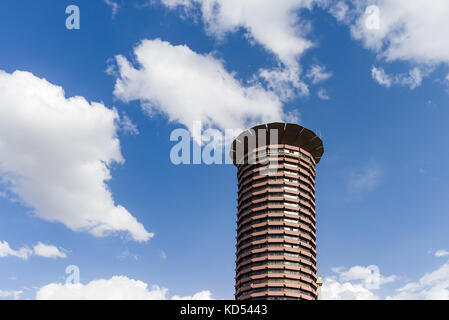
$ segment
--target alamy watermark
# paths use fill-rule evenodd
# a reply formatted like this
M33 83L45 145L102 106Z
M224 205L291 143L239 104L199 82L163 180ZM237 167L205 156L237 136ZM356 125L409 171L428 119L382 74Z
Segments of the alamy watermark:
M366 8L365 13L365 27L369 30L379 30L380 28L381 19L380 12L380 8L375 5L371 5Z
M65 272L67 275L67 277L65 283L67 285L75 285L80 283L80 270L78 266L74 265L69 265L68 267L67 265Z
M221 130L210 128L203 131L202 123L198 121L193 122L191 131L183 128L179 128L172 131L170 135L170 141L176 142L170 150L170 159L172 163L176 165L185 164L241 164L248 163L253 164L257 163L262 164L267 164L270 170L276 163L275 157L269 160L266 156L277 151L277 145L279 134L278 130L271 127L268 131L266 128L242 130L234 128ZM266 148L270 144L268 153ZM268 142L275 142L273 145Z
M78 6L76 5L70 5L66 7L65 13L69 15L66 19L65 24L67 29L71 30L76 29L74 30L79 30L80 28L80 10Z

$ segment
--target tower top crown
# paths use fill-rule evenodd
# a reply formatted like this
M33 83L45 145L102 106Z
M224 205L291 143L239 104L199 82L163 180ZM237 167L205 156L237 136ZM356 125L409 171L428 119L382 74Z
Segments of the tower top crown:
M321 138L317 136L314 132L304 127L297 124L280 122L274 122L256 126L250 129L243 131L233 142L231 146L230 155L235 166L240 159L236 159L238 154L237 150L241 150L240 154L245 154L250 151L248 148L248 141L253 138L253 143L257 148L266 146L267 145L289 145L301 148L310 153L316 164L319 162L324 152L324 148ZM275 141L271 141L270 132L272 130L277 130L277 136ZM258 141L262 136L265 141Z

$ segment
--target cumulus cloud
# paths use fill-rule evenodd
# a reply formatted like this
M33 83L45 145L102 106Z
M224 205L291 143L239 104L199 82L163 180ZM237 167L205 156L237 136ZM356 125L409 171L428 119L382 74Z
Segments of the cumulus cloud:
M297 64L297 60L306 50L310 48L313 44L306 36L310 28L307 22L300 18L298 14L298 10L305 9L311 9L316 4L323 2L318 0L286 0L274 2L267 0L250 1L232 0L161 0L161 2L170 8L178 6L184 6L192 8L196 5L200 8L203 20L209 33L221 38L227 33L237 31L241 28L245 29L248 37L260 44L268 50L275 54L285 65L292 66Z
M441 249L439 251L438 249L435 253L435 256L438 257L442 257L447 256L449 255L449 251Z
M258 0L243 1L239 0L160 0L164 5L171 9L181 6L190 12L200 12L203 21L207 32L218 39L223 39L226 34L242 30L246 30L246 36L251 43L257 43L275 56L280 64L279 68L260 70L259 76L284 99L288 99L296 95L305 95L309 94L307 86L300 78L302 71L299 61L306 51L316 45L308 36L311 29L311 24L302 14L304 10L310 10L317 6L325 6L328 1L324 0L284 0L280 1Z
M15 250L10 247L8 242L4 241L0 241L0 257L14 256L24 260L26 260L33 255L48 258L65 258L67 257L66 253L62 251L55 246L45 244L39 241L31 250L27 245L17 250Z
M168 289L154 285L150 287L148 284L142 281L131 279L125 276L114 276L109 279L104 279L94 280L85 285L80 283L76 284L66 284L54 283L41 287L37 292L36 299L41 300L130 300L163 300L168 299ZM173 299L212 299L211 291L202 291L188 297L184 297L174 296Z
M387 299L406 299L445 300L449 300L449 261L430 273L427 273L416 282L411 282L396 290L397 292L395 295L387 297Z
M361 284L355 284L348 282L342 283L335 279L331 278L326 278L323 283L322 290L322 299L325 300L375 300L379 299L379 296L375 294L370 290L365 287Z
M244 128L256 123L282 120L284 116L282 109L282 104L277 96L271 92L264 89L259 85L244 86L229 72L225 68L221 61L209 54L198 54L185 45L174 46L167 42L157 39L142 41L134 50L138 66L134 67L125 57L120 55L116 57L119 75L115 85L114 95L125 102L139 100L145 111L150 114L156 111L161 112L167 116L170 121L175 121L184 125L192 131L194 121L201 121L204 126L215 126L221 129L232 128Z
M384 284L393 282L396 280L396 276L392 275L387 277L381 274L377 265L371 265L366 267L360 266L354 266L347 270L343 268L334 268L333 270L336 275L324 279L322 289L322 298L325 300L370 300L381 299L374 291L379 289Z
M375 265L371 265L366 267L358 266L354 266L347 270L341 269L338 271L340 280L345 282L347 281L351 282L358 281L365 287L369 289L379 289L381 285L387 283L392 282L396 280L396 276L392 275L387 277L381 275L379 267Z
M294 70L286 68L275 68L273 69L260 69L257 75L254 77L255 81L262 80L265 85L271 90L283 101L287 101L297 96L308 96L310 93L309 88L306 83L300 80L297 70Z
M59 250L56 246L50 245L45 244L41 242L38 243L38 244L34 246L33 250L35 255L48 258L65 258L68 256L63 251Z
M400 61L409 62L412 66L409 72L391 76L386 75L382 68L373 68L372 72L374 80L387 87L394 85L406 85L413 89L421 85L423 78L429 75L437 65L442 64L449 65L449 45L444 30L449 30L449 2L445 0L436 0L431 3L419 0L379 0L374 2L369 0L348 0L337 2L330 6L329 11L336 19L349 25L352 37L362 42L364 47L376 53L378 58L387 62Z
M307 78L311 79L312 83L315 84L324 81L328 79L332 76L332 73L326 71L324 66L318 65L313 65L310 69L306 75Z
M373 66L371 72L372 78L381 85L387 87L391 87L392 85L396 85L409 86L411 90L421 86L424 74L428 74L428 71L424 73L420 68L416 67L410 70L408 74L399 74L391 76L385 73L384 69Z
M27 72L17 71L11 74L0 70L0 186L20 198L24 206L31 207L36 216L49 221L59 222L75 231L85 231L97 236L105 236L113 232L127 232L135 241L146 241L153 236L123 207L115 204L111 193L106 184L111 178L110 167L113 163L124 163L120 150L120 142L116 135L118 116L117 112L106 107L100 103L89 103L82 97L65 98L63 89Z
M0 290L0 299L19 299L23 291L16 291Z
M410 70L408 75L399 75L399 83L409 86L411 90L415 89L417 87L421 86L423 78L423 73L421 69L416 67Z
M174 296L173 295L172 300L210 300L212 299L212 295L210 291L208 290L203 290L205 291L201 291L191 296L186 296L182 297L178 296Z
M392 80L390 76L385 73L384 69L373 66L371 72L372 78L378 83L383 86L387 87L391 87L392 83Z
M371 28L367 21L374 13L365 9L374 2L367 0L352 1L358 16L351 26L351 31L354 38L362 41L366 48L373 50L388 61L400 60L428 64L449 63L449 42L444 31L449 29L449 2L445 0L435 0L431 3L419 0L379 0L374 3L379 9L379 28Z
M334 16L337 21L342 22L346 21L348 12L349 10L349 6L343 1L338 1L338 2L329 7L329 12Z
M360 266L356 266L346 269L341 267L331 269L336 274L325 278L322 288L322 295L323 299L346 299L365 300L369 299L408 300L449 300L449 261L430 272L426 273L418 280L405 283L393 290L394 294L380 296L377 291L384 285L390 283L397 282L398 277L394 275L386 276L382 275L378 267L374 265L364 267ZM438 250L435 254L436 257L441 257L449 255L448 251L442 250Z
M28 259L29 256L32 255L33 251L27 247L23 247L17 250L15 250L10 247L8 242L4 241L0 241L0 258L11 256L17 257L24 260Z
M443 31L449 29L449 3L445 0L434 0L431 5L421 0L379 0L374 2L369 0L343 0L339 1L323 0L244 1L236 0L159 0L167 7L171 9L182 7L188 12L200 14L208 33L221 40L228 33L244 30L250 42L259 44L275 55L280 63L280 67L272 69L262 69L259 73L260 78L283 99L289 99L296 95L307 95L309 91L306 83L301 80L302 69L299 61L305 52L317 45L310 37L311 22L304 17L303 12L318 7L326 9L340 22L346 23L350 28L353 38L361 41L366 48L377 53L379 58L388 61L406 61L416 64L409 72L395 76L398 80L391 83L407 85L412 89L422 84L422 77L429 75L421 70L423 66L435 66L440 63L449 64L449 44ZM366 10L374 4L378 10Z

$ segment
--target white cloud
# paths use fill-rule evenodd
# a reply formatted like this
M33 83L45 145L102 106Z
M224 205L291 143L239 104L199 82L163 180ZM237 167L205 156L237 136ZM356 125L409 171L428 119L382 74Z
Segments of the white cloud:
M310 69L306 75L307 78L311 79L312 83L315 84L324 81L328 79L332 76L332 73L326 71L324 66L317 65L313 65Z
M65 258L67 257L66 253L63 252L56 247L57 246L49 245L45 244L41 242L38 243L38 244L34 246L33 250L35 255L48 258Z
M24 260L26 260L33 255L48 258L65 258L68 256L56 247L52 245L48 245L41 242L38 242L31 250L27 245L17 250L15 250L10 247L8 242L4 241L0 241L0 257L14 256Z
M408 85L412 90L416 88L417 87L421 86L423 78L423 74L421 70L420 69L416 67L409 71L409 75L407 76L400 76L399 80L401 84L406 85Z
M324 88L320 88L317 94L320 99L325 100L329 100L330 98L327 92Z
M416 282L411 282L396 290L398 294L387 297L387 299L414 299L437 300L449 300L449 261L436 270L426 274Z
M292 66L297 65L297 59L308 49L314 44L305 38L310 28L307 22L302 20L298 14L298 10L303 9L311 9L316 4L323 2L318 0L285 0L281 1L259 0L250 0L246 1L236 0L161 0L163 4L171 8L181 5L192 8L195 4L201 8L202 17L208 32L220 38L229 32L234 32L242 28L246 30L249 37L273 53L287 66Z
M381 274L378 266L374 265L371 265L366 267L358 266L354 266L347 270L343 270L339 271L339 277L341 281L360 281L366 288L371 289L379 289L381 285L392 282L396 280L396 276L392 276L386 277Z
M417 67L410 70L408 74L399 74L391 76L385 73L384 69L373 66L371 72L373 79L381 85L386 87L390 87L394 84L395 85L409 86L411 90L415 89L417 87L421 86L423 78L423 76L427 75L430 71L424 71Z
M64 284L54 283L41 287L36 294L36 299L41 300L60 300L64 299L71 300L92 300L96 299L101 300L163 300L168 299L168 289L160 287L156 285L149 287L148 284L142 281L131 279L125 276L114 276L110 279L104 279L94 280L85 285L80 283L78 284ZM201 291L189 297L184 297L174 296L173 299L211 299L211 295L210 291Z
M361 284L353 284L349 282L342 283L332 278L325 278L322 288L322 299L325 300L376 300L380 298L370 290L366 288Z
M104 1L107 5L111 7L112 11L112 19L114 19L118 11L119 7L118 3L112 0L104 0Z
M139 133L139 131L137 127L127 115L123 113L120 122L120 126L122 131L126 134L134 135L138 135Z
M329 12L338 20L336 21L342 22L346 20L349 9L348 5L343 1L340 1L338 2L329 8Z
M212 300L212 295L210 291L208 290L203 290L205 291L201 291L191 296L186 296L182 297L178 296L174 296L173 295L172 300Z
M371 265L366 267L358 266L354 266L347 270L343 268L334 268L332 271L338 275L325 278L322 289L322 296L324 300L369 300L380 299L380 297L372 291L377 290L384 284L393 282L397 279L394 275L386 277L381 274L377 265Z
M165 5L171 9L181 6L194 14L199 10L207 32L220 40L224 38L226 34L238 31L242 29L246 31L246 36L251 43L257 43L275 56L280 64L278 68L270 69L263 69L259 70L259 76L266 81L268 86L273 89L284 99L289 99L297 95L306 96L309 92L307 86L300 78L302 70L299 61L306 51L317 45L307 38L312 25L302 14L304 10L310 10L315 6L327 5L328 0L284 0L280 1L262 0L160 0Z
M378 267L374 265L366 267L356 266L352 267L347 270L344 268L333 268L332 271L336 274L325 278L322 289L322 295L323 299L385 299L408 300L449 300L449 260L435 270L427 273L417 281L413 282L409 282L394 290L395 294L389 295L382 297L375 291L381 289L384 284L396 282L397 278L395 275L387 276L382 275ZM438 250L435 254L438 257L449 255L446 250ZM442 255L437 254L439 251Z
M110 164L124 162L120 149L120 143L116 135L118 114L99 103L89 103L82 97L65 98L63 89L33 75L27 72L17 71L11 74L0 71L0 181L9 192L20 197L24 205L33 208L36 216L49 221L60 222L74 231L86 231L96 236L105 236L113 232L127 232L135 241L146 241L153 236L123 207L115 204L111 193L106 184L111 178Z
M410 72L393 75L387 75L382 68L373 67L371 71L373 78L380 84L387 87L394 85L408 86L412 89L420 86L424 78L431 74L437 65L442 64L449 66L449 44L444 31L449 29L449 2L445 0L435 0L430 3L422 0L378 0L374 1L368 0L343 0L339 1L328 2L328 10L338 21L347 24L350 28L352 37L362 42L364 47L376 53L378 58L387 62L400 61L405 61L411 64Z
M300 80L297 70L290 69L286 68L277 68L273 69L260 69L258 73L254 78L256 82L258 77L263 80L267 87L275 93L282 101L286 101L291 99L297 96L308 96L310 92L308 86L304 82Z
M435 253L435 256L438 257L442 257L447 256L449 255L449 251L441 249L439 251L438 249Z
M289 99L297 95L305 95L309 93L307 85L300 79L302 70L299 60L305 52L317 44L309 37L311 26L310 21L301 14L306 10L310 10L316 6L326 9L339 21L349 24L353 38L362 41L365 47L377 53L379 58L389 61L407 61L418 64L407 73L394 76L393 84L407 85L412 89L421 85L422 78L430 73L423 73L422 68L444 63L449 65L449 46L444 30L449 30L449 2L445 0L434 0L431 5L421 0L379 0L374 2L370 0L348 0L344 1L316 0L285 0L281 1L259 0L159 0L170 9L182 6L193 14L199 12L209 34L221 40L228 33L245 30L250 42L259 44L276 56L281 65L277 68L259 70L259 77L284 100ZM373 16L373 12L366 12L366 8L374 4L379 8L379 29L367 23ZM386 79L384 85L391 86Z
M419 0L379 0L375 2L379 9L379 29L367 27L367 16L365 9L374 2L367 0L351 1L357 13L357 19L351 24L351 31L354 38L362 41L366 48L373 50L388 61L400 60L432 65L440 63L449 63L449 45L445 31L449 29L449 2L445 0L434 0L430 2Z
M244 128L256 123L282 120L283 116L282 105L278 97L271 92L265 90L259 85L244 86L230 73L226 70L221 61L208 54L202 55L194 52L185 45L174 46L167 42L156 40L143 40L135 50L136 59L139 65L138 69L134 68L124 56L116 56L120 77L117 79L114 91L115 96L125 102L133 100L140 100L142 106L147 113L158 111L168 116L169 120L178 122L184 125L192 131L193 121L201 121L204 126L216 126L221 129L230 128Z
M381 85L385 86L386 87L391 87L392 83L392 80L390 76L385 73L384 69L380 68L375 68L377 67L373 66L371 72L372 78Z
M0 241L0 258L4 257L13 256L17 257L24 260L28 259L30 255L32 255L33 251L27 247L23 247L17 250L15 250L10 247L8 242L4 241Z
M5 299L10 298L15 299L19 299L23 291L10 291L0 290L0 299Z

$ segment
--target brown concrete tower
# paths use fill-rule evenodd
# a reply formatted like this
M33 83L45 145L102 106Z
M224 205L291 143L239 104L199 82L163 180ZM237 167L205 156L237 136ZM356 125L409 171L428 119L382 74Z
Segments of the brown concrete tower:
M270 123L252 128L240 134L231 146L230 156L238 169L238 201L236 259L235 298L240 300L247 299L317 299L318 293L316 267L315 186L316 166L324 151L321 139L313 132L296 124L284 123Z

